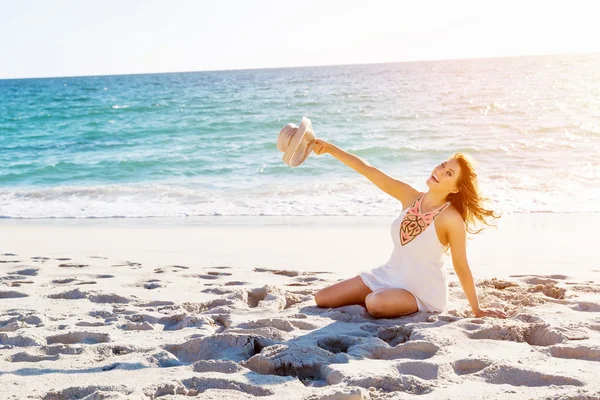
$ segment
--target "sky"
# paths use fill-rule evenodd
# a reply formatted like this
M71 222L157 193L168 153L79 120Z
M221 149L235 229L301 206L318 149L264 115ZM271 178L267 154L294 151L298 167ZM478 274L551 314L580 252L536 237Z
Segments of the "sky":
M489 1L453 0L438 1L364 0L174 0L0 0L0 79L15 78L79 76L328 65L554 54L600 52L600 26L593 8L595 1L583 0L556 1L520 0Z

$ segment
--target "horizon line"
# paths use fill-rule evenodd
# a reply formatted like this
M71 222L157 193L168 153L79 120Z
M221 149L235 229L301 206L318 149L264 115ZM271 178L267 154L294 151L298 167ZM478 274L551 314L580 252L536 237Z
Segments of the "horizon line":
M248 71L255 71L277 69L309 68L326 67L359 66L381 64L394 64L407 63L428 62L451 61L474 60L484 60L502 58L521 58L566 55L581 55L600 54L600 51L591 51L587 52L563 53L549 53L521 55L496 56L482 57L467 57L459 58L437 59L406 60L398 61L392 61L340 64L329 64L311 65L289 66L261 67L253 68L235 68L217 69L178 71L156 72L142 72L111 74L97 74L79 75L57 76L26 77L8 78L0 78L0 81L9 80L46 79L74 78L95 77L123 76L142 75L175 74L213 72Z

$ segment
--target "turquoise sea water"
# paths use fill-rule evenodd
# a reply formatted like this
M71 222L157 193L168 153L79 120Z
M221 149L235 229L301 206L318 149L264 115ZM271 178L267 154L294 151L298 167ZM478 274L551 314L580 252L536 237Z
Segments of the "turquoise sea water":
M434 167L457 150L467 152L477 160L481 186L495 208L505 212L600 212L600 54L571 55L232 71L10 80L0 80L0 216L7 218L60 218L219 215L396 215L401 204L374 187L370 182L329 155L312 156L296 169L286 166L276 147L277 134L289 121L298 125L303 114L311 119L316 136L362 157L382 170L423 190Z

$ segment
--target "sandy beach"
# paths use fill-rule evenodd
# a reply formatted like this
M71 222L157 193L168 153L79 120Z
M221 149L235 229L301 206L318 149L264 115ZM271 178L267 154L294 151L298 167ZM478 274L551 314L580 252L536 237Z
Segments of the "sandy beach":
M256 397L278 399L402 399L416 397L430 399L600 399L600 382L597 377L600 355L600 269L594 254L593 229L600 217L574 218L573 214L508 214L497 229L489 229L469 242L469 259L482 306L501 307L514 315L508 319L474 318L448 259L450 303L445 314L419 313L395 319L374 319L359 305L330 309L317 309L312 296L318 289L386 261L392 246L389 232L390 217L188 218L172 219L0 220L0 399L142 399L163 398L246 399Z

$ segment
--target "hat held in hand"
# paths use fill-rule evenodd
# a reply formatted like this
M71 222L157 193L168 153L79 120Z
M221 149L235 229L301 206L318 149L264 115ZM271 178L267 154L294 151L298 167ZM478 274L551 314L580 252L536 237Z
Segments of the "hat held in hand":
M310 142L315 140L311 122L307 117L303 117L299 127L292 123L285 126L280 132L278 137L277 146L279 151L284 152L283 161L288 165L292 167L296 167L302 164L307 158L315 144Z

